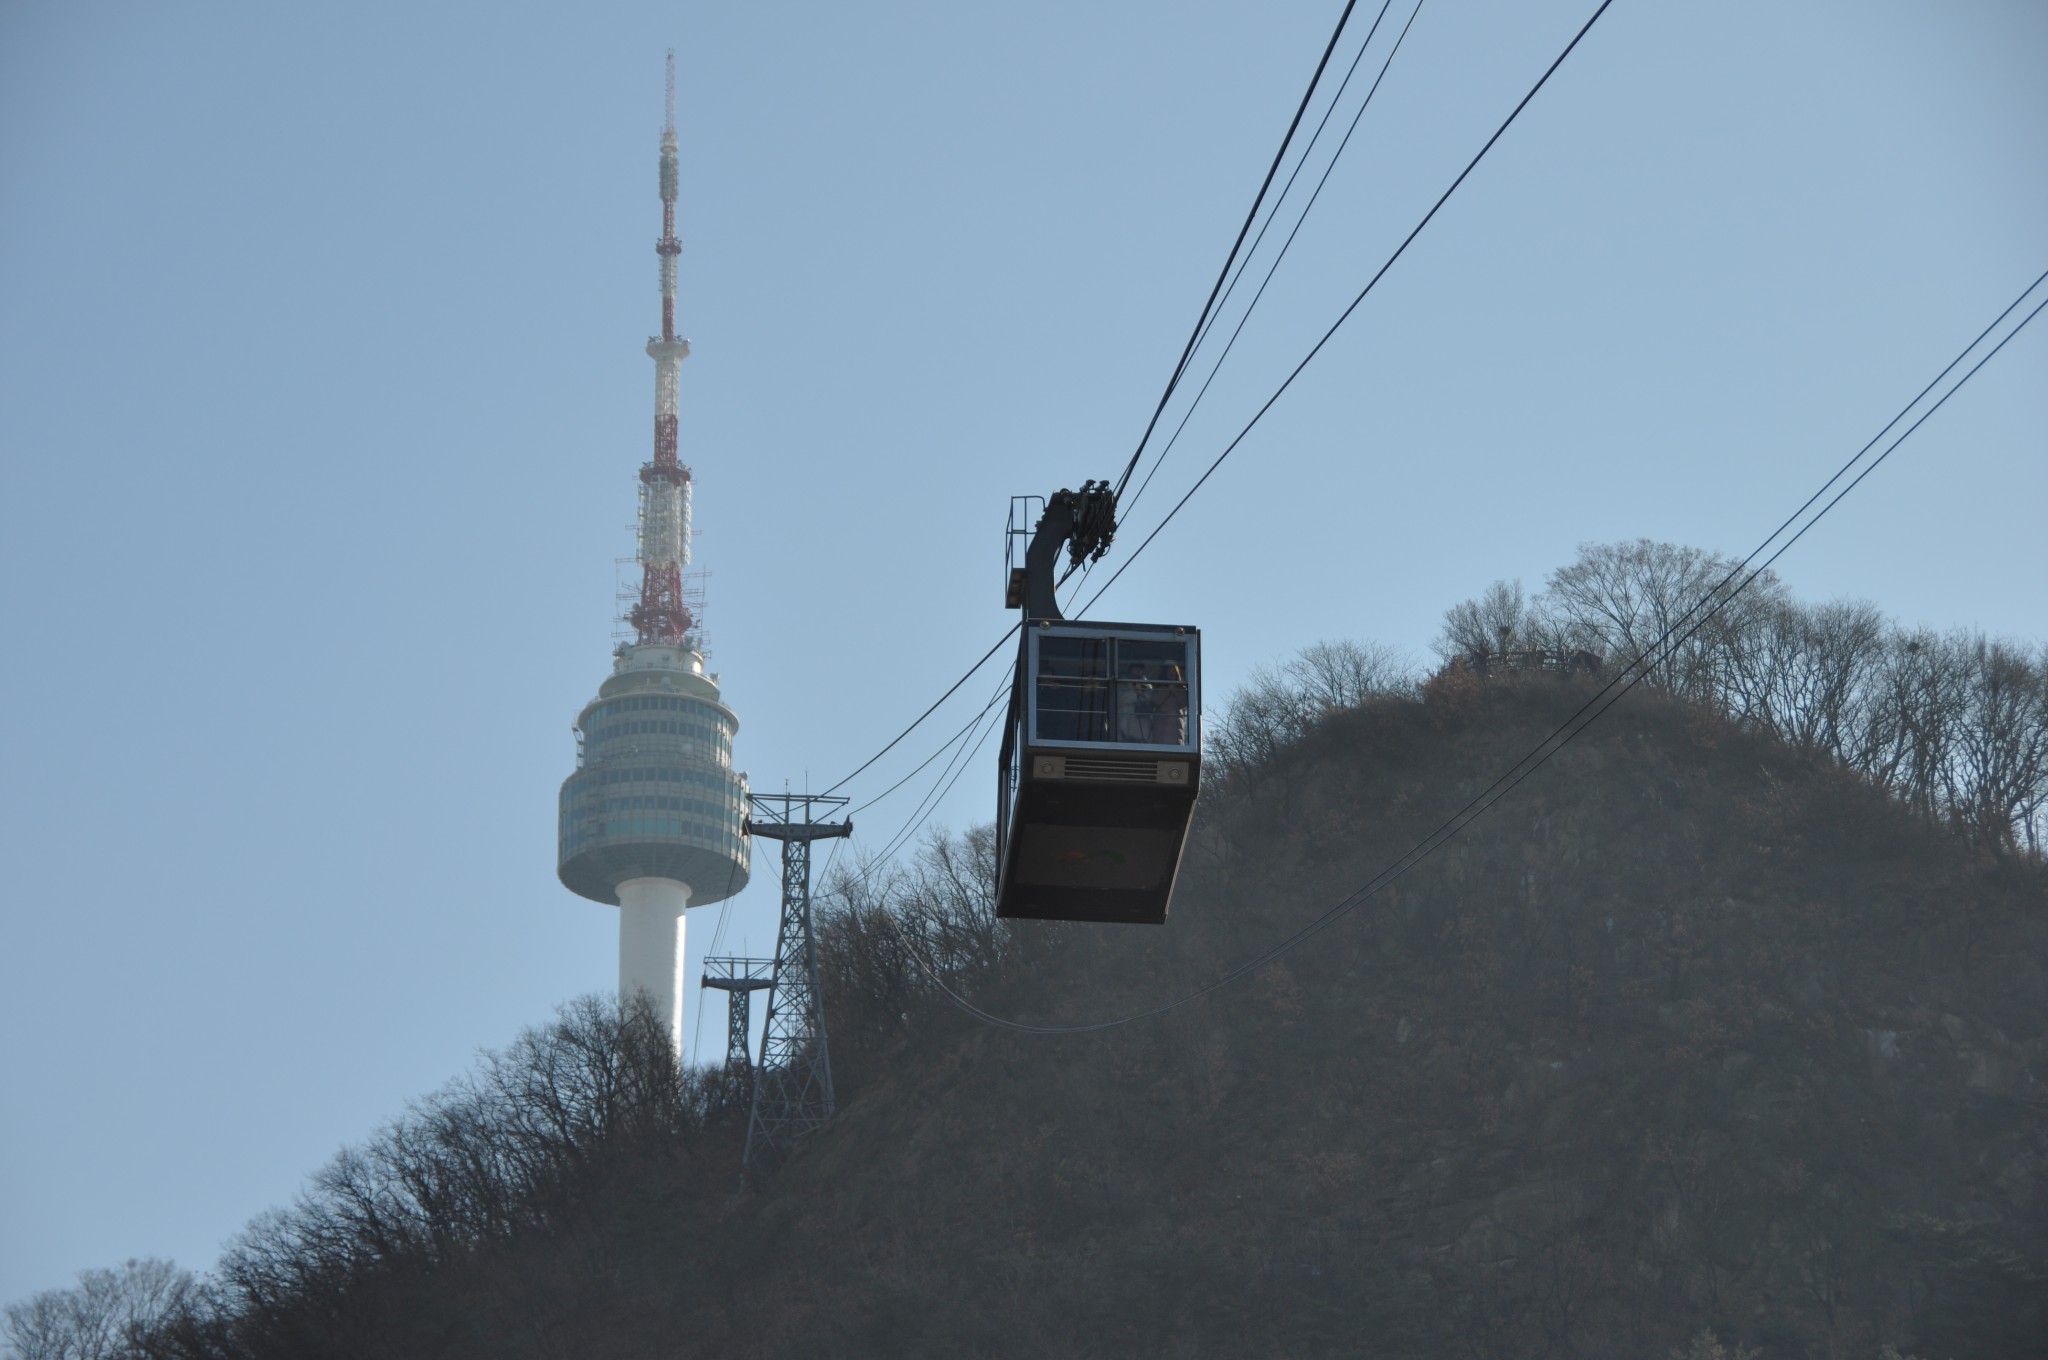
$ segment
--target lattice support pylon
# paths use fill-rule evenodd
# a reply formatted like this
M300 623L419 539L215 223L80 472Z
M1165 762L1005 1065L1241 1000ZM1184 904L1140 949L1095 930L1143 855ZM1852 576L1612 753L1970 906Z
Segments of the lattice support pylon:
M843 807L849 799L795 794L749 795L753 813L746 825L750 834L782 842L782 901L775 959L744 1160L747 1168L759 1170L783 1156L796 1141L832 1117L835 1105L826 1028L822 1011L810 888L812 843L822 839L849 836L851 821L818 822L814 814Z
M736 957L711 957L706 959L701 984L703 988L725 992L728 997L728 1040L722 1076L726 1099L735 1104L746 1100L751 1111L753 1068L749 1053L751 993L772 987L774 960Z

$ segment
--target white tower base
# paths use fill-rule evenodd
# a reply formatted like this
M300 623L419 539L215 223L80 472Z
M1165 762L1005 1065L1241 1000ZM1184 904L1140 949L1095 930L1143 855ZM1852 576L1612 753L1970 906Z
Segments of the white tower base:
M643 992L669 1037L679 1061L682 1055L685 962L685 913L692 891L687 884L664 878L635 878L620 883L616 889L620 902L619 963L620 995L624 1002Z

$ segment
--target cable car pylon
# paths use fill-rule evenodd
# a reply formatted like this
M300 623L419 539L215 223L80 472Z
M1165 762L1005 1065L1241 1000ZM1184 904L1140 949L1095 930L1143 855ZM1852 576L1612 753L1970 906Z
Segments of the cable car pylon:
M766 1162L784 1155L794 1142L829 1119L836 1107L822 1007L810 888L812 842L851 835L851 821L819 822L813 813L845 807L849 798L787 793L773 795L749 795L752 814L744 825L749 834L782 842L782 891L780 923L743 1165L761 1170Z
M1195 626L1066 620L1057 606L1055 572L1064 547L1072 569L1104 555L1115 535L1115 493L1105 481L1049 496L1032 531L1022 567L1010 564L1005 606L1022 610L1019 646L999 763L997 835L999 917L1101 922L1163 923L1200 787L1200 637ZM1023 536L1014 500L1008 542Z
M749 1053L751 992L772 988L774 960L725 956L705 958L701 984L702 988L726 992L728 999L728 1040L722 1076L727 1098L735 1102L745 1099L751 1102L754 1066Z

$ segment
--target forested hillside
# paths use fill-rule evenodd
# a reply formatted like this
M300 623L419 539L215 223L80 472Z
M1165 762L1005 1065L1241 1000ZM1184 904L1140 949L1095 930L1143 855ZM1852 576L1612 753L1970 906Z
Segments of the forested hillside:
M1441 666L1419 686L1373 648L1325 645L1258 677L1215 726L1211 770L1171 920L1163 929L1006 925L990 918L987 836L934 837L912 862L842 876L821 925L840 1115L753 1189L738 1183L744 1111L714 1073L680 1077L644 1022L583 1002L318 1175L299 1204L251 1227L206 1287L131 1342L135 1354L166 1357L1112 1356L1663 1357L1670 1355L2021 1357L2048 1355L2048 875L2039 852L2044 689L2039 659L2005 644L1902 633L1859 606L1804 607L1769 581L1522 785L1404 877L1244 979L1153 1019L1068 1036L1014 1032L962 1013L933 978L1000 1018L1080 1026L1169 1002L1296 932L1394 860L1572 715L1655 633L1654 599L1721 570L1709 557L1646 544L1588 551L1531 602L1509 585L1449 612Z

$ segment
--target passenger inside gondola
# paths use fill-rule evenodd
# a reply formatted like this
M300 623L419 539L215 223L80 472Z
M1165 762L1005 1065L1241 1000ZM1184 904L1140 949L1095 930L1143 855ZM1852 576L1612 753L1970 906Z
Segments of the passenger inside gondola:
M1144 666L1134 662L1125 667L1122 682L1118 685L1117 704L1118 719L1117 740L1124 742L1149 742L1153 711L1153 703L1149 685L1144 677Z
M1152 684L1151 715L1146 739L1150 744L1169 745L1185 745L1187 738L1188 688L1179 665L1170 665L1168 680Z

